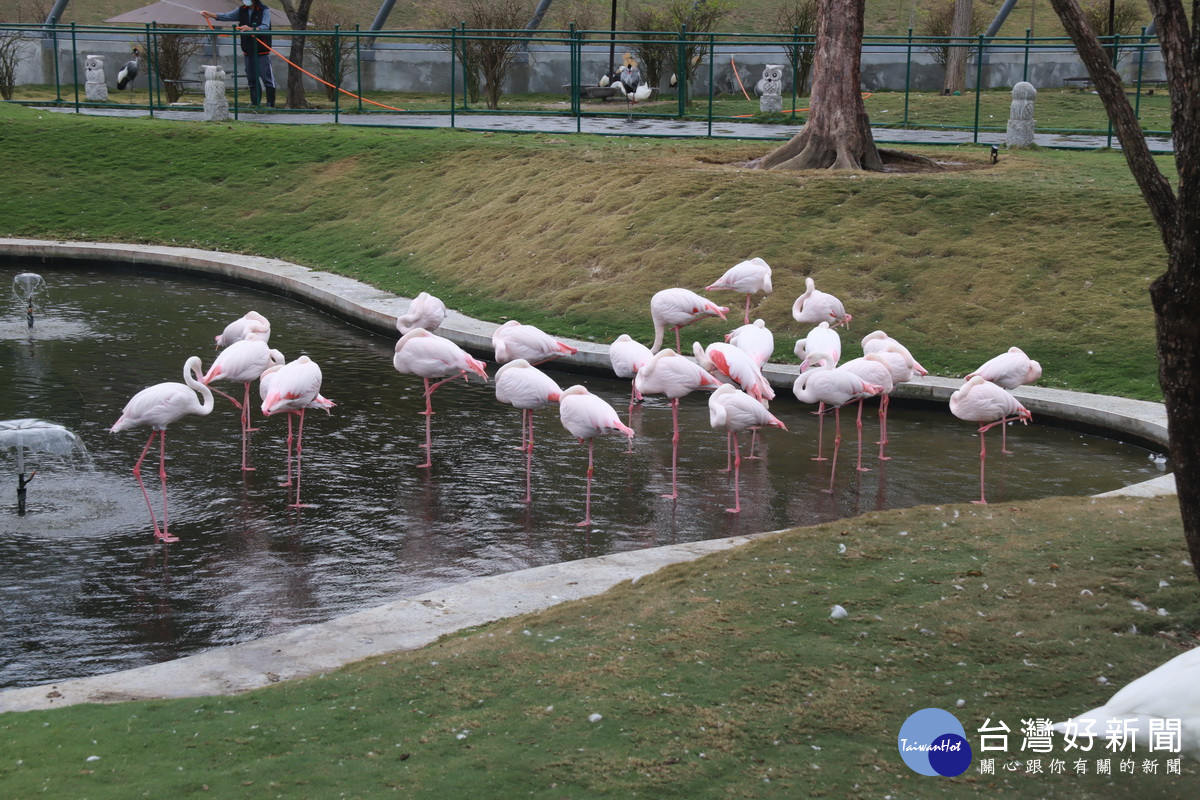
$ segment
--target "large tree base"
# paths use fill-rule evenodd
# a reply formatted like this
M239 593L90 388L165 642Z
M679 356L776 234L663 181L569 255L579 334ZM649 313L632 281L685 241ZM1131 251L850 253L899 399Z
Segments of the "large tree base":
M800 170L815 169L837 169L884 172L891 165L935 171L943 169L937 162L925 157L901 151L877 148L869 136L864 143L856 137L836 137L826 132L808 131L807 126L791 140L765 156L746 163L746 167L758 169Z

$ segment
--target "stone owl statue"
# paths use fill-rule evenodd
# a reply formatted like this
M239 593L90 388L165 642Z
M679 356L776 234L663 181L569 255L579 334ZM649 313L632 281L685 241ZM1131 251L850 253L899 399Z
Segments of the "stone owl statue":
M768 64L764 67L762 78L755 84L755 91L760 97L760 111L764 113L777 113L782 111L782 85L783 70L781 65Z
M86 99L90 102L107 102L109 98L104 71L104 59L102 55L91 54L85 58L85 85Z

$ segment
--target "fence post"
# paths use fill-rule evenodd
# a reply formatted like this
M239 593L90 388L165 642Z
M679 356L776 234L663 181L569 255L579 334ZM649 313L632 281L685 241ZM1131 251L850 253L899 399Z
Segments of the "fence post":
M1143 74L1147 27L1143 25L1139 39L1139 57L1135 96L1135 118L1140 119L1140 102L1142 91Z
M238 38L236 26L231 26L232 33L230 35L233 64L234 109L234 119L239 120L240 99L238 65Z
M450 28L451 50L451 54L450 65L451 69L450 76L450 126L452 130L455 126L455 112L457 100L456 93L456 75L457 47L456 28Z
M689 82L686 43L684 36L686 25L681 27L680 35L677 45L676 65L677 87L677 100L678 118L682 119L687 114L686 103Z
M148 25L147 34L147 68L148 104L150 117L154 117L154 101L155 83L154 79L157 63L157 24L155 20Z
M982 61L984 37L981 33L978 38L976 89L975 115L974 124L973 142L978 143L979 130L980 110L982 71Z
M72 73L74 88L74 102L76 114L80 113L77 66L76 22L72 21L71 26L72 58Z
M1028 68L1030 49L1031 29L1026 28L1024 54L1022 81L1028 81Z
M363 91L362 84L361 55L361 43L360 26L356 22L355 27L355 48L356 70L356 92L358 100L358 113L363 113L363 102L362 95Z
M907 34L906 55L905 90L903 124L907 126L909 119L909 102L910 88L911 66L911 59L913 40L913 29L910 27Z
M334 82L335 86L334 93L334 119L335 125L339 123L340 105L340 85L342 81L340 55L340 24L335 22L334 29Z
M575 119L577 133L581 132L582 98L582 77L581 48L575 23L571 22L568 29L569 43L568 49L570 61L570 75L571 111Z
M54 75L56 94L56 103L62 103L60 78L59 73L59 57L57 37L58 27L58 20L52 17L52 26L51 30L52 36L52 46L53 48L52 59L54 67Z
M471 66L468 61L466 29L466 24L464 20L460 22L462 34L461 42L462 52L462 57L461 61L464 84L464 93L463 97L464 111L469 111L469 81L468 76Z
M713 109L714 93L714 34L709 32L709 78L708 101L707 124L707 137L712 138Z

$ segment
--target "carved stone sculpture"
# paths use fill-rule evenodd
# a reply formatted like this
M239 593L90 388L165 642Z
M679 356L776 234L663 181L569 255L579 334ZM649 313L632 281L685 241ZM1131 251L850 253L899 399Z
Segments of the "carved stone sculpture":
M108 102L109 98L107 84L104 72L104 58L100 55L91 54L86 56L85 67L85 89L87 102Z
M1006 140L1008 148L1027 147L1034 145L1035 120L1034 115L1034 101L1038 92L1032 84L1023 81L1016 84L1012 91L1013 98L1010 109L1010 116L1007 127L1007 135Z
M760 112L765 113L778 113L782 111L782 79L783 73L782 66L767 64L764 69L762 77L755 86L755 91L760 97Z
M206 65L202 67L204 78L204 113L203 120L208 121L225 121L230 117L228 101L225 87L226 73L220 66Z

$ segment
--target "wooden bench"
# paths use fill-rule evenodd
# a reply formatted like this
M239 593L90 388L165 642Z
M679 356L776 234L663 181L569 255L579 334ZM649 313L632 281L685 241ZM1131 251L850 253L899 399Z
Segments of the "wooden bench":
M1078 91L1086 91L1092 89L1092 81L1090 76L1078 76L1076 77L1072 77L1064 78L1064 85L1078 84Z
M597 99L604 101L612 97L624 98L619 90L613 87L603 87L591 85L579 87L580 97L584 99ZM661 90L653 87L649 101L660 99L665 94L674 95L675 89ZM570 94L573 88L572 84L562 85L562 90Z
M180 96L188 94L198 94L202 95L204 92L204 81L199 79L164 79L160 79L164 85L175 86L179 89ZM237 88L239 92L250 92L249 84L243 81ZM227 92L233 88L228 82L226 86Z

